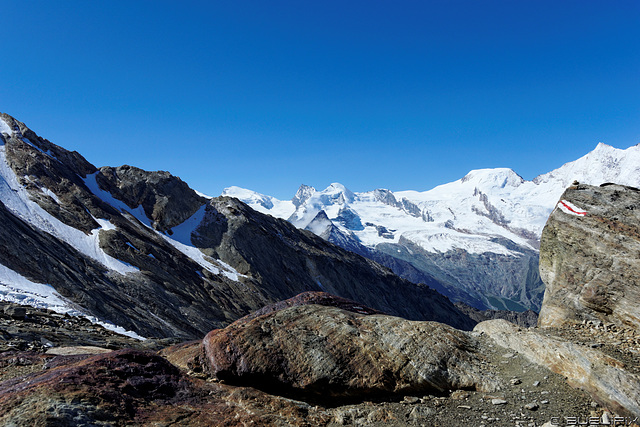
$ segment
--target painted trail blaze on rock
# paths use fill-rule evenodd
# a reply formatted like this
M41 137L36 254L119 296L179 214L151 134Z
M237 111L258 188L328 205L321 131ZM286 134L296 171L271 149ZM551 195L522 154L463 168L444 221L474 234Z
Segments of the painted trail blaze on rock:
M557 206L564 212L571 215L580 216L586 216L588 212L584 210L579 208L570 202L566 200L560 200Z

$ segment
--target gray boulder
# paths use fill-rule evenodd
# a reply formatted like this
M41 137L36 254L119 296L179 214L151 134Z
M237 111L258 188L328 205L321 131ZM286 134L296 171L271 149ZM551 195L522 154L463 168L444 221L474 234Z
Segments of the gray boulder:
M540 256L540 274L546 285L546 289L539 320L539 327L554 327L586 320L599 320L627 326L640 330L640 231L640 190L630 187L608 184L599 187L580 185L569 187L562 196L558 206L551 215L542 233Z

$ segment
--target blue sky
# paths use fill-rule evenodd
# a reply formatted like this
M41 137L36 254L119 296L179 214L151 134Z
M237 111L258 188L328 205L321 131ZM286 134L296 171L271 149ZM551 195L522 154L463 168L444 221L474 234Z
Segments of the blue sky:
M2 53L0 57L0 111L11 114L54 143L79 152L97 166L129 164L151 170L168 170L206 194L217 195L227 186L236 185L286 199L303 183L321 188L338 181L357 192L378 188L424 190L462 177L471 169L509 166L528 180L588 153L601 141L622 149L640 143L640 5L639 1L453 0L429 1L126 1L0 1Z

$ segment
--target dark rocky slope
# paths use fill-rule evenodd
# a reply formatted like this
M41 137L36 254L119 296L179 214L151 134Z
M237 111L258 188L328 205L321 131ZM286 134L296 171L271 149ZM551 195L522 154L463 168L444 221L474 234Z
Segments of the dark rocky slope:
M38 136L23 124L6 115L0 116L14 131L1 136L9 166L30 198L57 220L88 235L97 231L100 221L107 220L113 226L99 230L99 246L104 253L140 270L122 275L57 238L0 204L0 263L34 282L51 284L63 297L77 304L90 314L146 336L197 338L269 303L288 298L304 291L322 290L353 299L388 313L421 320L438 320L463 329L471 328L474 322L457 310L449 301L430 288L400 279L380 265L332 245L309 232L300 231L285 221L257 213L236 199L222 197L208 200L200 196L179 179L166 172L148 172L128 166L96 168L75 152L70 152ZM193 225L195 232L180 242L198 248L206 255L200 262L188 256L165 238L174 235L174 229L198 212L203 212L202 223ZM241 274L237 275L216 260L222 260Z

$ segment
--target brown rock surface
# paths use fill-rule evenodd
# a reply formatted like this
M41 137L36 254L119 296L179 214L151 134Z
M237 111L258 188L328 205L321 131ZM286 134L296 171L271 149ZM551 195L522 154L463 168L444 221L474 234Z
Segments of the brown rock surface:
M481 365L482 355L477 352L476 342L469 334L436 322L416 322L385 315L364 315L329 306L305 305L291 307L246 320L242 319L224 329L211 331L202 341L208 370L215 378L238 384L250 384L270 391L311 395L325 399L431 392L445 392L455 389L494 389L498 383L484 372Z
M561 198L587 213L583 216L570 214L558 208L551 215L542 233L540 253L540 274L546 285L546 289L539 320L539 327L556 327L585 320L598 320L640 329L640 190L618 185L604 185L600 187L577 185L567 189Z

